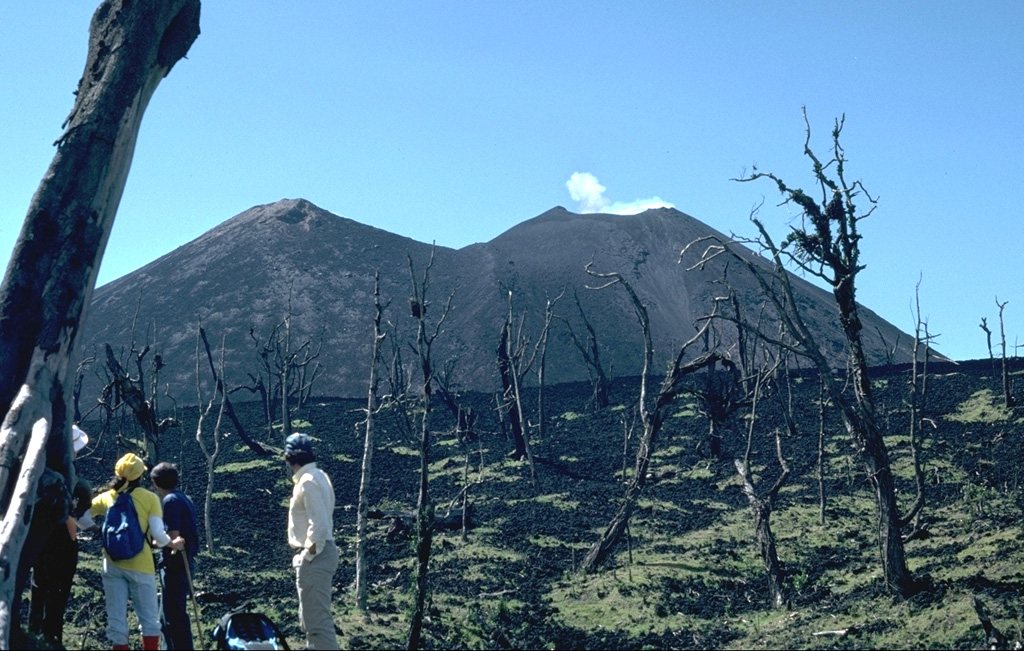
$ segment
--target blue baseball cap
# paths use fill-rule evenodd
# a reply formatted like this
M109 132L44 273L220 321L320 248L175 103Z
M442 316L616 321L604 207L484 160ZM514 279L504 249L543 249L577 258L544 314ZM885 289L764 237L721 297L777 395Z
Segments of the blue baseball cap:
M294 455L300 453L313 454L312 442L309 436L303 433L293 433L286 438L284 450L286 455Z

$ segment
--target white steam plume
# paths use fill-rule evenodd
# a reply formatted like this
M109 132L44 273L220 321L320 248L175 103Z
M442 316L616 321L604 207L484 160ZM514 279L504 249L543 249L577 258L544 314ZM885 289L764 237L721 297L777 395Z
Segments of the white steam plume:
M668 207L673 208L674 204L666 202L656 196L646 199L639 199L628 202L612 202L604 196L605 188L594 175L586 172L574 172L565 184L573 200L579 202L579 211L584 214L593 213L600 213L626 215L635 214L654 208Z

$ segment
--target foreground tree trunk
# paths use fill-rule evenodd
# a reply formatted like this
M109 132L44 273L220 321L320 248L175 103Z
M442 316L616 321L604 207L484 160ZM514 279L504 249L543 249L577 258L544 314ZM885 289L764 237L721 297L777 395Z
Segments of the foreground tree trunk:
M86 66L55 157L32 201L0 291L0 403L6 413L0 435L0 503L5 512L0 531L0 647L8 648L16 603L15 568L29 560L23 549L37 484L45 465L74 482L68 412L71 392L65 389L72 382L86 309L91 298L100 263L127 178L142 117L157 86L199 35L199 0L164 0L160 2L131 3L108 0L101 4L92 18Z
M899 514L892 471L887 448L878 424L861 334L862 327L855 295L855 278L861 270L858 223L873 213L876 202L859 181L848 183L844 175L845 153L839 141L843 121L837 119L832 134L832 159L823 164L809 147L810 128L805 111L806 136L803 153L812 161L815 180L822 194L820 204L801 189L791 188L774 174L755 172L740 180L747 182L766 178L774 182L787 203L794 203L803 213L803 226L793 227L781 245L776 245L754 212L751 217L760 235L750 242L766 253L771 261L769 269L757 264L747 248L713 237L699 239L687 245L680 258L693 246L710 239L718 242L704 251L699 262L691 268L700 268L719 255L727 255L745 267L758 282L786 332L796 343L779 341L755 326L736 320L763 339L810 360L818 372L833 403L838 409L846 431L865 465L866 473L875 495L878 544L886 589L895 594L909 596L921 588L907 567L901 529L907 523ZM851 400L836 381L829 363L805 321L793 293L785 261L831 286L848 349L848 364L854 396ZM865 212L859 212L854 200L863 195L872 207ZM825 171L834 170L835 178L830 178Z

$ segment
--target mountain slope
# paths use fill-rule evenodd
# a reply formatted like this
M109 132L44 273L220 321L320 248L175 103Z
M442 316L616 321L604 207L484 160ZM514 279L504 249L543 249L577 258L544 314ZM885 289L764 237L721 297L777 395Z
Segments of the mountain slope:
M87 321L86 342L98 352L105 342L126 350L132 341L152 345L166 363L159 382L186 403L195 395L195 337L200 320L215 347L225 341L227 376L231 385L246 384L258 365L253 336L263 340L291 307L294 342L324 335L320 361L326 372L315 387L317 395L358 396L366 393L372 330L374 273L380 271L382 299L391 303L384 317L396 325L400 341L414 333L409 311L410 259L418 280L431 257L432 246L342 218L298 198L255 207L232 218L193 241L96 291ZM436 320L450 295L452 308L436 341L434 357L439 366L454 359L452 377L459 386L485 391L495 389L495 350L512 291L517 318L525 318L523 330L533 341L538 335L546 301L564 293L554 311L581 329L573 297L574 290L596 331L604 361L615 375L635 375L640 369L642 342L635 314L624 291L617 286L598 292L585 289L596 282L583 271L591 260L595 271L623 273L649 309L658 370L695 331L693 320L709 312L713 297L724 293L720 282L725 264L711 264L706 271L686 271L677 261L680 249L698 237L723 234L674 209L655 209L636 215L578 215L558 207L514 227L489 242L454 250L436 246L430 278L428 319ZM795 277L799 297L834 364L845 366L845 345L829 294ZM553 382L587 379L587 373L562 321L555 320L547 356L547 380ZM900 342L894 361L908 361L910 337L865 309L865 342L873 363L885 362L884 348ZM762 302L757 286L737 271L730 271L729 281L751 314ZM99 379L87 376L86 397L98 387ZM723 327L725 345L735 345L735 334ZM407 346L402 356L412 359Z

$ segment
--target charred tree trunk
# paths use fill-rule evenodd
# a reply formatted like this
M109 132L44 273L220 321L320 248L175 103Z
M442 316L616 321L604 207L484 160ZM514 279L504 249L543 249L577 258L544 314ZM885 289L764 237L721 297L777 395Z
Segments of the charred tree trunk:
M849 184L844 176L845 154L839 140L843 122L838 119L832 132L833 158L823 164L809 147L811 131L805 112L806 137L803 152L813 163L814 178L823 195L820 205L800 188L791 188L779 177L770 173L755 172L740 180L746 182L762 179L773 181L787 203L794 203L803 212L804 228L792 228L781 246L776 246L755 213L750 216L760 235L755 241L769 254L773 270L767 271L755 264L746 248L741 249L716 237L702 238L688 245L681 256L695 244L711 239L718 242L705 251L695 268L701 267L718 255L727 254L750 271L775 309L776 315L796 344L774 342L785 349L808 358L824 380L830 398L839 410L845 428L862 459L875 495L877 520L876 529L885 585L890 592L903 596L911 595L920 588L907 567L893 477L887 448L877 421L861 336L862 325L855 297L855 278L861 270L858 223L872 214L876 204L859 181ZM848 349L848 361L855 398L851 401L834 380L831 367L806 324L794 297L784 260L831 286ZM865 195L872 207L865 212L859 212L854 199ZM767 333L757 332L762 339L771 339ZM828 177L827 170L834 170L835 178Z
M212 371L214 367L212 354L204 329L200 326L197 336L196 351L196 378L198 415L195 438L197 443L207 462L207 479L204 500L204 523L207 549L211 554L214 550L212 516L212 506L216 465L220 452L220 429L227 402L227 394L220 379L223 375L225 346L222 338L220 370L220 378L215 370L213 374L215 390L208 403L204 400L200 375L200 341L204 347L207 359ZM211 437L211 445L207 445L204 439L203 430L205 420L211 411L218 393L221 397L220 405L215 425Z
M86 308L92 296L99 266L127 178L143 114L158 85L199 35L199 0L168 0L155 3L102 2L92 19L85 70L54 159L32 201L0 291L0 404L6 414L0 434L0 503L5 512L0 531L0 627L0 646L7 649L20 593L15 583L16 568L31 560L23 551L27 523L32 517L35 489L45 466L65 476L68 485L74 485L74 470L71 462L69 369L75 369Z
M707 352L685 365L683 360L688 347L702 336L709 322L690 340L683 345L663 381L653 409L648 412L646 390L647 375L652 364L653 352L647 311L629 283L618 273L601 274L591 271L589 264L586 271L597 278L611 278L607 283L596 289L602 289L621 283L630 296L639 320L644 343L644 353L638 409L643 430L638 447L634 472L628 484L625 496L616 514L609 523L598 541L593 544L579 567L579 573L590 573L596 571L612 552L628 529L629 521L638 499L646 485L650 463L656 441L665 417L666 408L684 388L680 385L684 377L721 358L716 351Z
M785 594L783 588L783 570L778 556L775 538L771 528L771 516L775 506L766 499L759 498L751 481L749 470L741 459L735 459L734 463L743 483L743 489L749 501L754 518L755 528L755 538L760 549L762 561L766 574L770 596L773 608L779 609L784 607L786 603Z
M581 305L578 294L574 292L574 298L578 313L587 333L585 340L576 334L568 320L563 319L568 329L571 339L579 352L588 370L593 388L592 401L595 409L605 409L609 403L609 391L610 381L602 363L596 333Z
M786 602L783 586L784 573L777 552L776 540L771 528L771 517L773 513L777 496L789 477L790 469L782 453L781 434L777 428L774 435L777 458L781 468L781 472L775 483L764 497L758 496L749 464L756 418L757 403L766 378L764 374L759 373L754 385L748 429L746 451L743 459L734 459L734 464L741 479L744 493L748 499L754 519L755 537L759 547L773 607L777 609L783 608ZM796 429L792 415L791 392L790 403L784 406L785 417L790 434L796 436Z
M367 610L366 525L368 509L368 499L374 441L374 417L376 413L378 382L377 375L381 344L386 336L381 327L384 305L381 301L379 285L379 272L375 272L374 285L374 332L367 403L363 456L361 466L357 517L355 566L356 570L355 587L357 608L365 614Z
M818 439L817 462L817 479L819 498L819 524L824 525L826 518L825 466L825 415L826 399L823 381L819 380L819 424Z
M513 375L514 371L509 351L510 327L507 321L502 328L497 354L499 373L503 389L501 405L502 413L507 417L514 443L513 459L520 460L527 457L527 450L520 409L516 403L516 394L513 382Z
M1001 354L1001 367L1002 389L1004 400L1004 405L1006 409L1012 409L1016 402L1012 394L1012 391L1007 359L1007 350L1004 319L1003 313L1008 301L999 302L997 297L996 301L999 311Z
M845 176L845 151L840 143L843 121L838 119L832 134L834 158L822 164L810 148L811 128L805 111L806 138L804 142L804 153L812 163L814 179L821 192L820 204L802 189L790 187L776 175L757 171L739 180L746 182L767 178L775 183L785 202L794 204L803 212L804 226L790 229L781 246L776 246L755 213L751 217L760 234L756 241L769 255L773 270L768 271L754 263L747 249L740 251L714 237L718 244L707 250L695 267L699 267L718 255L725 253L751 271L788 334L797 344L774 343L811 360L824 383L829 397L839 409L843 424L862 460L876 500L876 527L886 589L895 594L908 597L920 588L907 567L900 529L902 521L897 508L895 486L887 447L877 421L877 410L872 398L861 334L862 325L856 300L855 277L864 268L860 261L860 237L858 223L872 213L878 201L871 198L860 181L849 183ZM829 364L803 318L782 258L831 287L849 350L848 360L855 399L851 401L834 379ZM865 196L871 207L865 212L860 212L854 202ZM707 239L703 238L687 246L682 255L693 245ZM759 336L766 341L770 336L760 331ZM830 169L836 178L827 176Z
M141 376L141 360L148 350L148 345L142 352L137 354L137 362L140 369L140 376L137 382L132 379L116 359L110 345L106 343L105 348L107 363L115 389L115 393L131 410L144 433L146 458L153 462L160 458L159 437L167 427L175 424L174 419L162 421L159 419L154 400L146 397Z
M890 591L903 595L910 595L917 587L907 565L901 529L904 523L900 515L888 451L881 431L878 426L866 358L860 337L861 325L858 308L854 295L853 276L842 277L834 286L834 293L840 314L840 319L850 348L849 352L856 406L848 405L841 410L847 431L856 443L867 466L869 481L874 491L877 511L877 530L880 554L886 585ZM840 405L846 401L833 382L832 397L834 403Z
M920 513L923 507L925 498L925 480L920 457L922 414L927 399L927 363L929 355L930 336L927 331L927 324L923 322L920 315L919 282L915 292L915 314L916 320L910 386L909 410L910 414L909 434L916 489L916 498L903 520L904 525L914 523L911 532L907 534L906 539L910 539L920 534ZM924 345L923 360L919 360L919 348Z
M431 333L427 332L426 315L428 305L426 298L429 285L429 275L434 260L432 251L430 260L423 273L422 280L417 282L411 258L409 264L413 294L410 298L411 313L417 323L415 346L422 375L422 414L420 422L420 477L417 501L416 520L416 554L417 558L414 603L407 645L410 650L420 648L422 641L422 628L425 611L429 563L434 525L434 510L429 501L428 489L429 484L430 437L428 428L432 405L433 365L431 354L432 345L440 331L450 309L451 295Z

